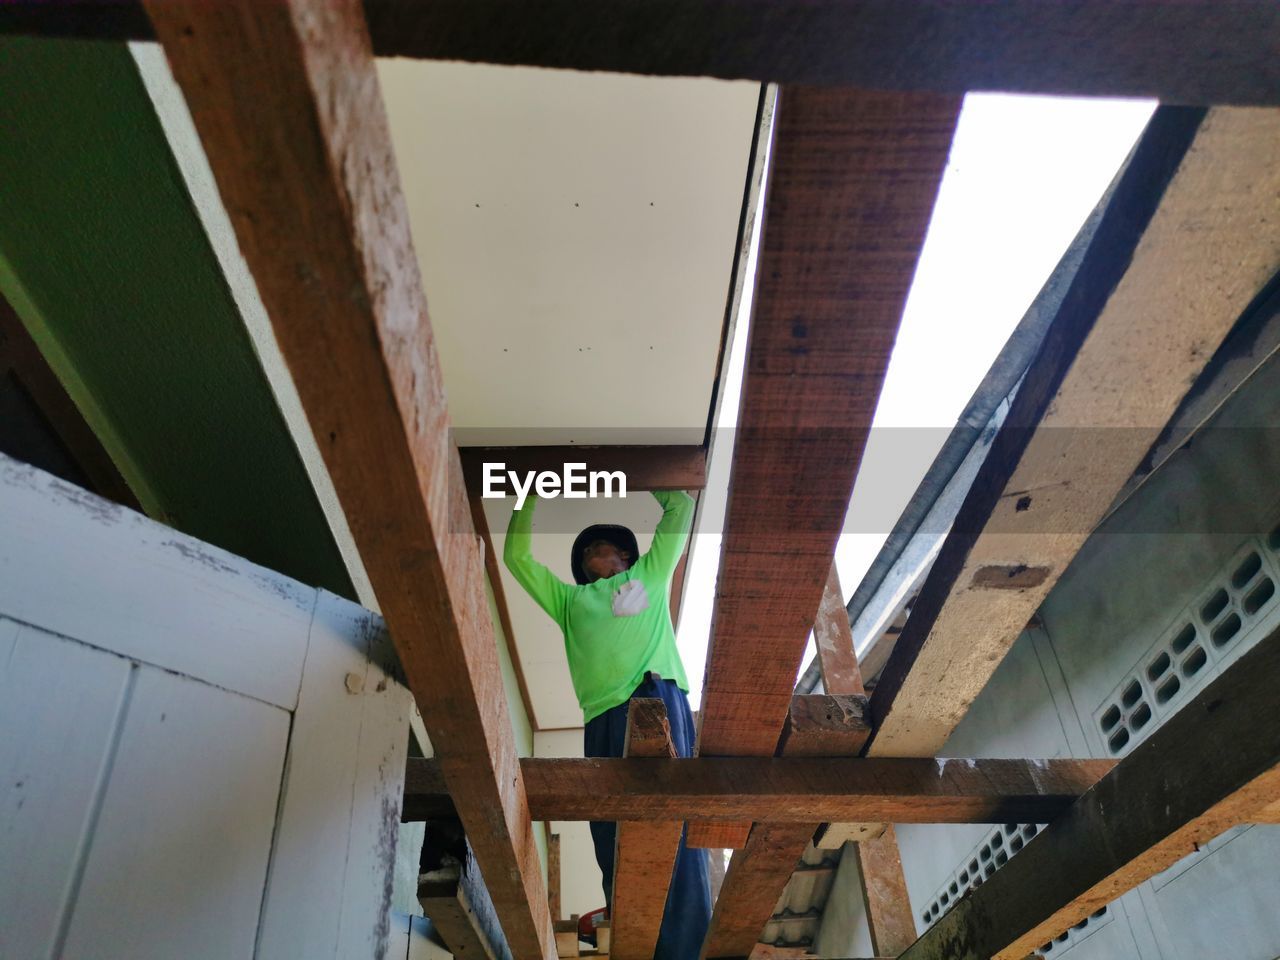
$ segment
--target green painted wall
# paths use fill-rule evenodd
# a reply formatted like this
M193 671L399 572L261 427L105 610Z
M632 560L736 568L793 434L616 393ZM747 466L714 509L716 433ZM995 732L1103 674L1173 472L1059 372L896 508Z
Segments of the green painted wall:
M128 51L122 44L0 38L0 291L9 299L149 514L179 529L307 583L355 598L346 569Z

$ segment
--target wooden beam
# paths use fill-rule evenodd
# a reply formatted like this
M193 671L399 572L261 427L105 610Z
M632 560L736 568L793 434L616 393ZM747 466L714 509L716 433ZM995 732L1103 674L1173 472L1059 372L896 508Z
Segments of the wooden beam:
M856 858L862 881L863 902L874 952L879 956L897 957L916 940L916 930L899 850L893 825L888 823L880 837L861 840L849 849Z
M706 451L701 445L639 445L593 446L566 445L559 446L463 447L460 451L468 490L472 496L480 496L484 489L485 463L494 464L493 470L515 471L523 477L526 473L548 471L561 475L567 462L584 464L584 477L596 471L625 473L627 492L662 490L696 491L704 488L706 481ZM508 480L503 488L510 492L511 486Z
M939 751L1045 597L1127 483L1202 368L1280 263L1280 114L1270 110L1161 108L1135 151L1084 259L919 595L871 700L876 729L869 751L874 756L931 756Z
M519 959L554 957L551 921L488 609L480 544L472 526L458 455L452 441L438 361L362 8L352 0L282 0L272 3L157 0L146 7L192 114L225 204L337 491L441 766L513 953Z
M744 848L736 851L731 858L720 895L716 901L709 929L700 954L701 960L716 958L745 958L751 955L813 833L814 823L780 823L764 822L755 824Z
M952 140L960 102L956 98L797 87L780 91L754 305L745 369L700 720L698 753L707 756L772 756L777 745L808 636L815 619L901 315ZM695 822L689 828L691 846L708 846Z
M867 698L861 695L829 694L794 695L779 747L779 755L786 757L840 757L857 756L870 735L871 728L867 718Z
M1139 745L1063 816L1053 821L1012 860L964 898L903 955L911 960L1021 960L1074 924L1239 823L1251 822L1258 811L1280 799L1280 713L1275 710L1275 689L1280 680L1280 630L1274 630Z
M460 867L454 863L420 878L417 895L424 914L430 920L449 951L456 958L481 958L491 960L497 955L484 938L466 888L460 881Z
M851 627L836 566L833 561L823 594L814 628L816 657L824 688L828 693L865 695L865 687L853 644ZM815 845L823 849L841 849L844 842L875 838L884 834L884 825L860 823L834 824L820 824L814 836Z
M817 821L797 823L756 822L745 847L733 854L700 956L707 958L747 956L752 952L815 832ZM860 696L826 694L793 697L779 751L786 757L857 756L871 732L863 716L867 698Z
M562 912L561 897L561 839L559 833L550 833L548 840L548 897L549 909L553 922L560 921Z
M579 916L574 914L568 920L558 921L554 923L555 940L558 957L563 958L580 956L579 927Z
M458 820L430 821L426 826L417 891L419 903L455 958L474 958L492 960L507 954L507 947L489 895L477 868L474 855Z
M500 563L494 545L481 498L471 494L470 499L471 516L477 534L482 542L485 572L498 616L498 621L517 682L522 704L528 721L534 733L541 729L536 715L533 699L529 690L505 594Z
M653 960L683 830L683 821L667 821L623 821L618 823L611 917L612 931L611 956L616 960ZM661 699L632 699L629 705L624 756L634 758L675 758L677 754L672 738L665 706Z
M757 821L815 824L820 821L870 820L903 823L965 823L1048 822L1115 765L1113 760L706 758L668 760L588 759L521 759L530 809L539 820L688 820L699 815L714 822ZM440 760L416 758L408 762L403 820L419 820L446 812L449 798Z
M878 955L897 956L915 940L915 927L895 832L891 824L829 823L820 826L814 842L819 848L850 849L858 864L861 891L873 948ZM815 629L819 661L825 690L863 694L865 690L853 643L852 631L836 567L833 563ZM857 841L851 848L844 848L844 842Z
M539 0L366 0L375 51L381 56L404 56L665 75L703 75L776 81L839 83L882 89L916 89L955 93L973 89L1031 93L1151 97L1174 103L1280 104L1280 77L1274 55L1280 28L1274 4L1241 0L1155 0L1122 4L1111 0L1008 0L999 4L949 0L778 0L746 4L732 0ZM2 32L115 39L147 39L151 34L135 0L108 0L50 3L45 0L9 0L0 27Z
M839 579L837 567L833 561L823 592L813 630L817 659L825 693L865 695L865 688L853 644L852 630Z

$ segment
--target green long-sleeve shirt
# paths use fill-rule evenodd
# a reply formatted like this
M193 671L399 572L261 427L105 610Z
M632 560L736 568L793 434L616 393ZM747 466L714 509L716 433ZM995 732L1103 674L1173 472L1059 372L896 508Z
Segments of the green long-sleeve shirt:
M694 506L693 498L682 492L653 492L664 511L648 551L625 572L583 586L562 582L551 570L533 558L531 549L533 513L536 497L530 496L522 509L514 512L504 545L504 562L516 579L563 632L571 678L586 722L628 699L649 670L675 682L687 693L688 683L676 644L669 604L671 577L687 542ZM647 608L636 614L619 616L614 614L613 595L624 582L639 580L648 599Z

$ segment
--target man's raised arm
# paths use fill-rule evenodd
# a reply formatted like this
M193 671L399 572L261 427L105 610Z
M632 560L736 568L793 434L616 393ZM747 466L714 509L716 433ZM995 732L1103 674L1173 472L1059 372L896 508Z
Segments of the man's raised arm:
M504 543L504 563L521 586L556 623L563 626L569 586L559 579L549 568L535 560L532 554L532 526L534 509L538 497L530 494L522 508L514 511Z
M695 503L690 495L682 491L653 491L653 496L663 508L663 515L656 528L650 548L643 558L650 569L668 578L673 574L676 565L685 548L691 527Z

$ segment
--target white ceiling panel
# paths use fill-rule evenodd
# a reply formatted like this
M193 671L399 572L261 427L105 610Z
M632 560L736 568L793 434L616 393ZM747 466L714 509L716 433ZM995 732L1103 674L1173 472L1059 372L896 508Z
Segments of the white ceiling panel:
M455 426L464 443L699 442L707 420L759 86L700 79L648 78L409 60L383 60L378 66Z

